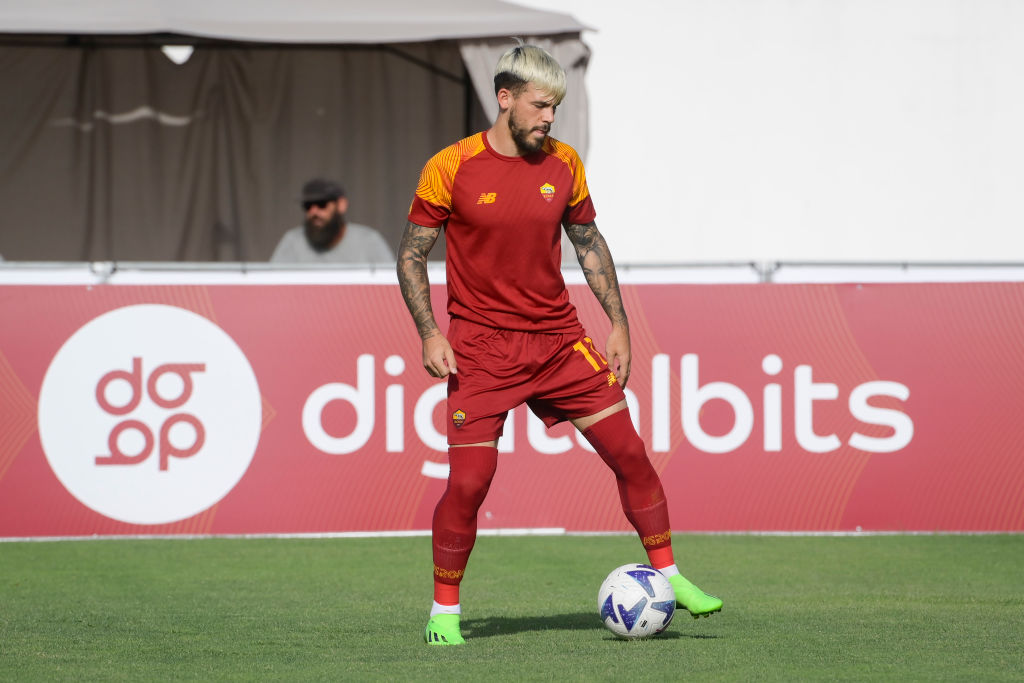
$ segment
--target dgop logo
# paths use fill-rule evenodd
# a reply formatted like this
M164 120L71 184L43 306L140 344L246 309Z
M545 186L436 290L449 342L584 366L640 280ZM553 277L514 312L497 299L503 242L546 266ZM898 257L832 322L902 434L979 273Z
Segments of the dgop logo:
M131 371L113 370L102 377L96 387L96 401L107 414L118 416L129 414L138 407L143 397L142 374L142 358L133 357ZM136 419L128 419L119 423L112 429L108 438L109 455L96 456L96 465L135 465L143 462L153 453L154 441L153 432L146 423ZM144 387L149 399L159 407L167 409L177 408L185 404L193 393L192 373L205 371L205 364L199 363L183 364L164 364L152 371ZM178 413L165 420L159 429L159 470L167 471L170 457L184 458L193 456L200 450L205 440L205 429L202 423L195 415L188 413ZM130 391L130 397L125 405L116 406L108 400L108 389L115 380L127 381ZM175 373L182 386L179 396L171 398L162 397L159 392L160 378L167 373ZM135 430L144 442L140 453L129 455L121 450L120 437L127 430ZM182 448L175 446L169 439L171 429L178 424L188 424L194 432L190 445Z
M75 332L56 354L44 378L39 401L39 430L44 452L58 480L83 504L107 517L134 524L162 524L191 517L221 500L243 477L256 451L262 419L262 402L254 372L236 343L210 320L186 310L166 305L137 305L118 309L97 317Z

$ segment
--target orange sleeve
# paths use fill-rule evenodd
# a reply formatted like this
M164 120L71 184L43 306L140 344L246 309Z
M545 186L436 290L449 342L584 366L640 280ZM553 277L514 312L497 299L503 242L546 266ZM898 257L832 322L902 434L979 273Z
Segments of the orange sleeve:
M452 210L452 201L454 180L461 163L484 149L482 134L476 134L444 149L433 156L423 168L410 210L409 221L427 227L439 227L444 224Z
M568 203L569 207L575 206L589 197L589 193L584 166L578 154L574 148L560 141L552 139L553 145L552 153L568 166L573 178L573 182L570 199Z
M453 180L461 160L456 147L452 145L438 153L428 161L422 170L417 188L415 193L418 198L439 208L450 210Z

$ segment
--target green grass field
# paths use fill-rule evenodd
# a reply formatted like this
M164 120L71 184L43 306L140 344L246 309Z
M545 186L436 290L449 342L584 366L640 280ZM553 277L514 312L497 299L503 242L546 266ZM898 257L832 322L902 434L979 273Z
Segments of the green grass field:
M726 600L722 614L696 621L680 613L666 632L649 641L618 641L603 627L596 616L596 592L606 573L620 564L644 560L637 539L630 537L480 537L462 588L465 647L429 648L420 641L431 599L430 542L427 537L369 539L225 539L0 543L0 680L352 680L507 681L756 680L1024 680L1024 535L811 537L677 535L674 543L680 566L692 580Z

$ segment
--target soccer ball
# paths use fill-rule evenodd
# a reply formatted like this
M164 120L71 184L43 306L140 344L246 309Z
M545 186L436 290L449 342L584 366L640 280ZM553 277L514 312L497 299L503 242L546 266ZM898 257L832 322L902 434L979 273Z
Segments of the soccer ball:
M604 625L617 636L624 639L643 638L655 635L667 628L674 616L676 601L674 591L670 582L663 574L646 564L627 564L617 568L610 573L601 585L598 596L598 610Z

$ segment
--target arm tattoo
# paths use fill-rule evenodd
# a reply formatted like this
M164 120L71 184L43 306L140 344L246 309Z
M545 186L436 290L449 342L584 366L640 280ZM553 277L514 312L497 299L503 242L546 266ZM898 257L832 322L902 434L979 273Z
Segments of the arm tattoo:
M606 242L594 223L583 224L572 224L565 226L566 233L575 248L577 257L585 275L588 284L612 323L629 326L621 297L614 263Z
M432 309L430 298L430 288L427 270L427 257L439 235L440 229L421 226L408 222L401 241L397 263L397 273L403 297L422 339L426 339L439 331Z

